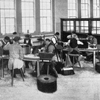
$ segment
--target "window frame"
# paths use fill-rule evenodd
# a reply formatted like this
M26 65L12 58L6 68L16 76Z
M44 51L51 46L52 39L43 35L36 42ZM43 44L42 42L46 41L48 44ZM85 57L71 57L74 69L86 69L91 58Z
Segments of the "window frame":
M41 25L40 27L40 0L35 0L35 6L33 7L35 7L34 11L35 9L34 13L35 17L34 15L35 22L34 20L34 32L30 34L34 35L45 34L48 34L46 33L51 34L55 32L55 17L54 19L55 13L55 9L54 11L55 7L54 9L55 1L56 0L52 0L52 12L51 10L52 16L52 21L51 19L52 23L52 26L51 24L52 30L53 31L47 32L41 32L40 29ZM26 35L22 33L22 19L21 4L21 0L14 0L15 10L15 20L14 18L15 22L15 27L14 25L15 29L14 31L21 35ZM12 36L13 36L12 32L11 34L8 34L6 35ZM1 30L1 26L0 29L0 34L2 37ZM1 18L0 20L1 22ZM3 34L5 35L7 34L5 34Z
M1 5L0 11L0 31L1 35L5 35L12 34L12 32L13 32L16 30L16 13L15 0L12 0L11 3L13 2L13 6L11 9L11 6L5 7L6 6L2 7ZM12 28L11 30L10 27L9 28L9 32L7 32L7 26L11 25L10 26L12 26L9 21L9 25L7 25L6 22L7 19L10 19L8 21L11 19L15 21L13 21L14 23L13 24L13 31L12 30L11 32ZM13 11L14 13L14 15L12 16L10 16L10 11ZM2 24L2 20L1 19L4 19L3 26ZM5 6L5 1L3 0L2 0L4 4ZM4 33L2 30L3 28L1 27L4 27ZM1 14L2 10L4 14L4 15ZM7 16L7 12L8 10L8 14ZM10 1L9 4L10 6ZM8 1L7 0L7 2L8 2ZM5 16L5 14L6 14L6 15Z
M49 4L50 3L50 9L45 9L43 8L41 9L41 6L42 4L41 4L42 3L41 0L40 0L40 32L53 32L53 15L54 13L53 13L53 4L54 3L53 0L50 0ZM41 11L43 10L43 11L49 10L50 11L50 16L48 17L48 15L47 14L44 16L41 15ZM43 24L44 21L43 20L41 21L41 19L46 19L46 24L44 25L46 30L42 30L43 27L41 27ZM51 23L49 23L49 25L48 25L48 20L47 19L50 18L50 21ZM50 30L49 31L47 30L48 27L45 26L49 26L50 27ZM48 3L47 1L46 2L43 2L43 3ZM47 6L46 6L47 7ZM42 12L43 13L43 12ZM41 23L42 22L42 23ZM42 24L42 25L41 24Z

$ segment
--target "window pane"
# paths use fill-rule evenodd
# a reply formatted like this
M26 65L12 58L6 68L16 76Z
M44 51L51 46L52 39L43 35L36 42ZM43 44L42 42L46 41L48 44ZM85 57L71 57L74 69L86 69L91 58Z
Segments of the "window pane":
M96 18L100 18L100 1L98 0L93 0L93 17Z
M1 18L0 16L1 23L0 24L1 28L1 32L3 35L6 34L12 34L15 30L15 11L14 0L0 0L0 10Z
M1 34L4 35L5 35L6 32L5 27L6 26L2 26L1 29Z
M88 21L81 21L81 32L88 33Z
M1 18L1 26L4 26L5 24L5 18Z
M68 18L77 18L78 17L77 10L78 12L77 7L77 0L68 0Z
M23 33L27 33L29 30L29 33L33 33L35 31L34 28L35 30L34 26L35 28L34 23L34 0L22 0L22 31Z
M14 24L14 19L13 18L11 19L12 18L8 19L7 17L6 21L6 25L11 26L9 25L13 26Z
M52 4L52 0L40 0L40 24L41 32L51 32L52 30L52 9L51 8Z
M92 23L92 34L100 34L100 21L92 21L93 25Z
M4 0L0 0L0 8L4 8L5 4L4 6Z
M89 18L90 16L90 0L81 0L81 17L84 18Z

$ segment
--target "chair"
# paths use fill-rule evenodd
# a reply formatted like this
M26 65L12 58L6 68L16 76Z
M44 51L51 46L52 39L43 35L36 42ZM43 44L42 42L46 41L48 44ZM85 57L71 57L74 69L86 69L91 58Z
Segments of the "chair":
M4 59L7 60L8 60L8 56L4 54L4 51L2 47L0 47L0 56L1 62L2 72L2 76L4 79ZM7 68L9 67L7 66L6 66Z
M13 82L15 70L17 69L19 71L21 76L24 82L24 73L21 66L21 68L16 68L14 69L14 62L13 64L11 74L12 79L11 84L13 87ZM15 63L15 64L18 63L18 61ZM20 63L21 62L19 62L19 63Z
M11 77L12 81L11 82L11 86L13 86L14 81L13 83L14 79L14 67L12 67ZM23 68L19 69L17 70L19 70L23 81L24 81L24 73L22 69Z
M2 56L2 75L4 79L4 70L3 63L3 59L9 59L9 57L7 56ZM12 82L11 80L11 86L13 86L14 73L14 69L12 65L11 77ZM24 82L24 73L21 67L19 70L22 78Z
M2 76L4 79L4 65L3 67L4 63L4 60L9 60L9 56L7 55L2 55ZM8 71L8 61L6 67L7 69Z
M4 48L0 47L0 57L2 61L2 76L4 79L4 71L3 60L5 59L9 59L9 56L7 55L3 55L3 49ZM11 79L12 79L11 84L13 87L13 78L14 72L14 68L12 66ZM20 70L19 68L21 76L24 82L24 74L22 68Z
M45 63L46 61L47 63L47 74L48 76L49 72L50 67L49 69L50 66L51 61L53 64L53 68L52 66L54 73L55 71L56 76L58 76L57 73L56 68L55 70L54 63L52 61L52 57L55 55L52 53L41 53L43 52L39 53L40 60L43 60L41 61Z
M70 41L70 48L68 54L67 53L66 58L68 56L69 63L71 63L73 67L74 67L77 62L81 68L80 60L79 62L80 51L79 53L78 48L77 40L74 38L73 37Z
M81 66L80 62L78 58L79 58L80 54L76 54L70 53L68 54L71 59L72 57L71 63L72 61L72 66L74 67L76 63L78 63L80 67L81 67Z

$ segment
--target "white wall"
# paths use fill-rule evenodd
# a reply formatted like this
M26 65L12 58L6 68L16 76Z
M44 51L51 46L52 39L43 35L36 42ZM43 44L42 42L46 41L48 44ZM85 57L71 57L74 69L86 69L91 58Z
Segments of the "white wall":
M60 23L60 18L67 18L67 0L55 0L55 29L56 33L58 31L60 33L61 33L61 29L59 28L61 28Z

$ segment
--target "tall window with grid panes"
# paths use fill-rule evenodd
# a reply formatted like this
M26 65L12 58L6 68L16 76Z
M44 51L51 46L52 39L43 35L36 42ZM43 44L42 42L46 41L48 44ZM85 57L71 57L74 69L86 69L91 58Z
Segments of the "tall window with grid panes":
M100 0L68 0L68 5L67 3L68 7L67 5L68 9L67 8L68 18L79 18L80 20L81 21L76 21L76 26L75 26L76 28L76 32L89 33L91 31L92 34L100 34L100 21L96 20L95 22L95 20L91 21L85 20L85 21L80 19L85 18L100 18ZM69 26L66 28L70 28L66 30L72 30L70 31L74 30L74 21L67 21L67 25L65 26ZM91 30L90 28L91 26Z
M16 17L14 16L16 16L15 9L16 11L15 6L15 0L0 0L0 32L2 35L9 34L13 33L16 29L15 28Z
M52 22L52 0L40 0L40 31L43 32L51 32L52 30L52 25L53 27Z
M22 33L26 34L27 33L33 33L35 30L35 5L34 0L22 0L21 4L22 4L21 8L22 6Z

